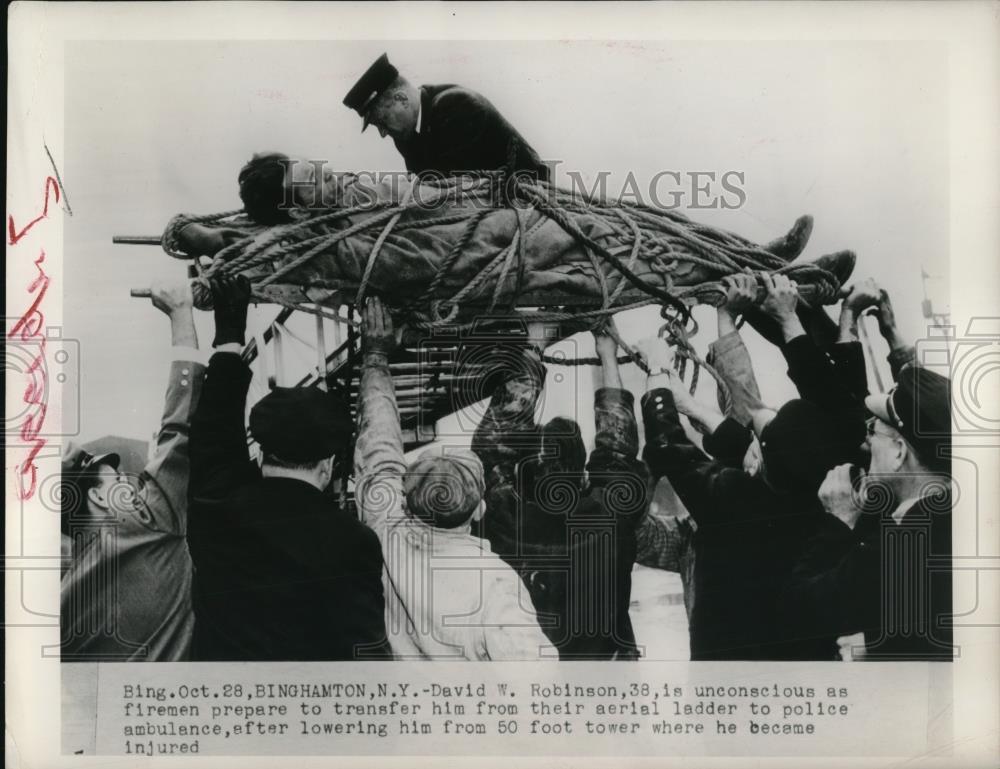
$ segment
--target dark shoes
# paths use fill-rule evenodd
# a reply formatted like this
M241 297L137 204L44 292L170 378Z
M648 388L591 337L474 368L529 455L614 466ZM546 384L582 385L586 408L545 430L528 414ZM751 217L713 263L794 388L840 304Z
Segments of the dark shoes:
M813 227L813 220L811 216L805 215L798 218L792 228L787 234L768 243L762 248L787 262L791 262L801 254L810 238Z

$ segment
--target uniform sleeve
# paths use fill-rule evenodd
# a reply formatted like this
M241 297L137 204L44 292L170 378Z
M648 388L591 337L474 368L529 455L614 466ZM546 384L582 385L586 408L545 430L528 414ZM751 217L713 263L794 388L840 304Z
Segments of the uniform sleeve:
M832 515L823 513L817 532L798 559L781 597L781 607L800 627L809 628L816 636L848 634L878 626L877 616L880 593L880 558L878 542L871 537L861 537Z
M856 341L838 342L831 346L830 354L835 366L839 381L856 400L861 401L869 394L865 358L861 343Z
M788 365L788 374L798 390L800 397L832 412L837 412L857 406L860 398L851 390L851 386L831 356L821 351L808 336L803 334L788 341L781 349Z
M753 440L752 430L728 416L713 432L705 436L703 443L705 450L713 457L725 465L738 469L742 469L744 457Z
M161 425L156 437L156 445L153 457L143 470L138 480L138 499L137 514L151 528L184 537L187 528L188 488L190 469L190 449L189 445L192 416L198 405L206 370L202 364L190 361L175 361L171 364Z
M698 525L714 522L728 522L762 514L746 502L753 496L753 479L741 470L726 466L710 458L688 439L682 427L670 391L665 389L657 389L645 394L642 405L646 439L644 458L655 479L666 475L676 493Z
M903 367L909 364L916 365L916 358L915 347L911 346L907 346L891 350L887 357L890 367L892 377L894 382L898 382L899 374Z
M202 394L192 420L191 433L191 456L190 499L200 510L219 504L233 492L258 478L260 470L250 461L245 420L246 399L252 377L250 369L237 353L216 353L212 357L207 370Z
M356 649L356 657L361 659L374 657L380 659L391 657L391 648L386 636L384 588L382 578L383 560L382 549L379 539L371 529L362 527L362 537L359 548L360 566L358 575L360 600L355 605L363 614L358 625L362 628L361 646Z

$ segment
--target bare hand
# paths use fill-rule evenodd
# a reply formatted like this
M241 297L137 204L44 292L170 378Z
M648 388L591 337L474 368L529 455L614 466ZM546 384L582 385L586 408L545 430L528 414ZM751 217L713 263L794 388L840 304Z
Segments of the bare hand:
M879 299L877 306L877 317L880 333L890 346L894 348L902 344L896 324L895 314L888 293L883 289L881 289Z
M756 277L749 271L726 276L722 280L726 293L726 299L721 307L731 315L735 317L756 304L758 291L758 285Z
M758 475L763 465L763 460L759 440L754 436L744 456L742 465L744 472L753 477Z
M766 292L765 298L761 304L761 310L779 321L796 316L795 313L798 301L797 283L784 275L776 274L762 273L762 278Z
M671 392L674 402L676 408L679 413L692 417L698 417L700 410L700 406L691 394L688 386L683 380L677 372L671 369L667 375L669 377L668 388Z
M192 308L193 302L191 285L189 280L185 279L181 281L153 281L150 289L152 305L169 316L179 311Z
M599 357L609 357L617 355L618 348L618 344L615 338L612 334L616 332L613 319L609 316L596 328L592 331L595 341L595 349Z
M818 493L818 497L826 512L836 517L853 530L862 511L857 499L851 477L852 465L848 463L839 465L830 470L820 487ZM862 479L865 472L861 469Z
M657 372L672 369L674 362L674 353L662 338L653 337L640 340L636 345L637 350L646 363L650 371Z
M844 309L849 310L856 318L867 309L878 305L883 292L873 279L869 278L853 286L844 301Z
M396 348L396 341L391 314L378 297L370 297L366 303L362 320L362 342L365 353L378 353L388 356Z

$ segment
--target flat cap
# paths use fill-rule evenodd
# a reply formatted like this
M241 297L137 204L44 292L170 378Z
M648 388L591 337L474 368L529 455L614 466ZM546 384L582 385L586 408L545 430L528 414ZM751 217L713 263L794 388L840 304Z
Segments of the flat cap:
M331 456L338 450L343 450L350 442L353 425L349 407L340 396L314 388L292 388L276 387L252 408L249 421L250 432L265 453L290 462L315 462Z
M931 469L949 472L951 462L950 450L952 429L951 412L951 391L950 380L943 376L921 366L909 364L900 371L897 385L889 393L868 396L864 403L871 413L896 429L911 446L924 464Z
M475 511L485 492L484 470L480 459L470 450L441 447L425 451L410 464L405 477L404 486L408 509L419 518L442 528L454 528L466 522Z
M382 54L368 69L348 92L343 101L344 105L357 111L363 119L362 133L366 129L369 123L367 116L367 112L379 95L395 81L398 76L398 70L390 63L386 54Z

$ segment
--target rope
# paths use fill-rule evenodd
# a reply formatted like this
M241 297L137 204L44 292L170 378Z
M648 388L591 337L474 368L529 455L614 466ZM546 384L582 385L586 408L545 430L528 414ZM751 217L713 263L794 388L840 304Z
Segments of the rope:
M411 185L403 196L399 209L389 220L374 244L359 286L355 301L356 305L363 305L368 283L377 258L386 239L394 227L399 221L410 202L414 187Z
M363 301L385 243L392 233L467 222L461 235L437 268L429 284L419 297L398 309L409 315L412 327L430 329L446 325L462 329L473 324L455 324L462 307L492 280L488 311L493 312L508 291L508 279L515 273L509 308L513 312L524 283L529 237L548 221L554 222L580 246L591 264L601 295L600 308L573 312L544 310L518 314L525 320L552 322L593 319L595 328L611 314L655 303L660 304L666 322L660 332L676 347L678 371L683 377L689 364L692 369L692 390L702 367L718 379L716 373L696 354L688 338L697 331L688 305L701 302L718 303L726 294L720 278L748 268L784 274L812 287L815 302L834 299L840 287L835 275L812 264L789 264L740 236L691 221L679 212L562 189L549 182L523 179L504 171L420 181L439 190L441 200L458 200L461 194L499 193L516 218L517 228L509 243L449 299L439 299L440 290L469 246L484 217L498 209L484 207L442 216L402 220L413 207L414 185L410 186L400 202L381 202L339 210L264 231L247 223L240 210L202 216L182 215L173 218L162 236L166 253L185 258L178 234L191 223L225 223L248 230L248 236L220 250L206 269L197 261L202 293L212 275L236 273L268 265L274 271L255 282L255 298L326 317L336 317L323 308L267 295L261 291L352 236L381 228L368 255L354 301ZM569 214L606 212L605 223L622 246L612 249L585 233ZM698 266L720 277L694 286L675 286L672 276L681 263ZM663 284L650 283L633 271L642 256ZM646 298L626 305L616 305L627 284L641 291ZM640 356L612 329L611 333L626 354L619 361L642 363ZM595 365L597 358L570 360L545 358L546 362L564 365ZM343 282L317 279L309 285L343 288ZM603 261L618 277L611 291ZM542 216L529 228L527 218L532 208ZM332 232L327 228L343 220L348 226ZM418 315L421 307L430 307L430 318ZM508 162L516 160L516 147L510 147ZM351 224L351 217L363 213L368 216ZM618 256L627 248L629 252L625 262Z

